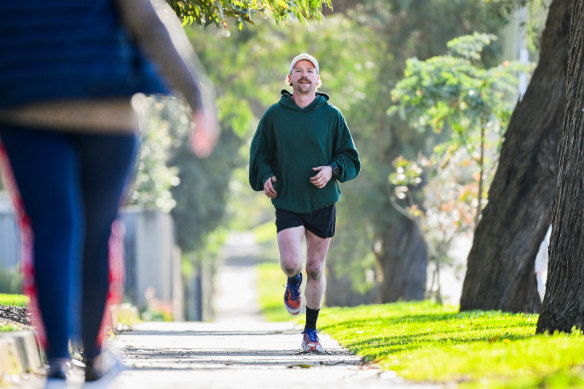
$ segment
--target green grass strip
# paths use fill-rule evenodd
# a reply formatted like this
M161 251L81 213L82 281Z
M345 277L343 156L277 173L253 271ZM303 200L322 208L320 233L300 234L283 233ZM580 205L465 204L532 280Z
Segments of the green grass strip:
M581 333L545 335L534 336L538 315L516 314L488 311L458 312L458 307L438 305L427 301L364 306L353 308L328 308L322 311L319 322L320 329L330 335L352 351L368 360L374 361L387 370L392 370L405 379L419 382L458 383L460 388L584 388L584 337Z
M24 307L29 304L29 299L27 296L19 294L0 294L0 304L8 306L15 306Z

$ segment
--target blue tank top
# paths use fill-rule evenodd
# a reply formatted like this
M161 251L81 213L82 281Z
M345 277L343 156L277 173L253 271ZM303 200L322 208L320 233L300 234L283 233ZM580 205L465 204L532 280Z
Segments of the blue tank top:
M27 103L64 99L107 98L129 97L136 93L154 94L168 92L155 67L133 43L121 24L113 0L0 0L0 108L8 108Z

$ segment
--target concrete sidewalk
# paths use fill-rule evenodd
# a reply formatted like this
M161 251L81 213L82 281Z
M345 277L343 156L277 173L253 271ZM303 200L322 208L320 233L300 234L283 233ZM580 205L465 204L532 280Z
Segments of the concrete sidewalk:
M390 372L384 372L375 365L364 363L325 334L319 334L326 354L308 354L301 352L301 329L292 323L271 323L263 321L258 309L255 288L256 282L253 240L248 236L240 236L229 241L223 252L222 265L217 273L215 303L217 320L209 323L199 322L151 322L143 323L128 331L117 335L111 346L121 354L125 369L116 376L96 383L87 384L74 380L68 383L67 388L153 389L222 388L298 388L315 386L320 389L365 388L393 388L400 389L437 388L437 386L406 383ZM23 387L42 388L44 380L29 380Z
M125 364L131 369L121 373L110 387L114 389L132 388L297 388L307 385L322 388L409 388L389 373L382 373L378 368L362 364L359 358L349 353L324 334L321 339L327 353L320 355L300 353L300 329L289 323L190 323L146 323L135 330L118 337L116 344L123 352Z

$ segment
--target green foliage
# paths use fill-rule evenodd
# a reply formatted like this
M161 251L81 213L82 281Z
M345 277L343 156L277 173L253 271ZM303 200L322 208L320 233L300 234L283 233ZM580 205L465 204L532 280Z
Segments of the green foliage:
M13 295L17 294L22 292L22 276L19 265L14 267L0 267L0 293L5 293Z
M514 17L513 13L518 11L522 8L527 12L526 19L520 21L524 26L526 30L526 41L528 48L532 51L538 53L541 35L545 26L545 22L548 10L553 0L486 0L493 5L494 16L504 20L510 20Z
M528 17L526 25L527 34L527 44L529 49L533 51L538 52L540 48L540 39L544 28L548 10L553 0L531 0L527 5L528 13Z
M529 4L533 4L534 0L484 0L487 2L492 4L493 8L493 16L506 20L510 19L513 15L512 14L521 8Z
M322 19L322 5L332 8L331 0L235 0L220 0L216 1L204 0L167 0L179 17L189 24L195 23L206 26L213 24L227 28L229 19L233 19L242 30L247 22L253 24L254 13L258 13L266 17L272 18L277 22L287 21L293 18L304 21L310 18Z
M484 162L482 158L485 144L490 138L498 151L502 135L514 105L513 99L508 96L516 96L517 73L529 71L529 67L517 62L505 62L492 68L485 69L480 62L481 51L497 37L492 35L476 33L454 39L448 43L451 54L431 58L422 62L414 57L407 61L404 77L392 91L392 99L396 104L388 110L390 115L398 113L422 133L429 129L439 133L445 131L450 133L449 138L434 147L434 152L443 166L462 148L466 148L473 160L480 164ZM485 129L491 130L492 134L485 134ZM481 152L480 157L476 155L477 150Z
M489 45L492 41L496 40L496 36L489 34L475 33L472 35L465 35L454 39L448 42L447 46L450 50L452 55L456 57L465 58L471 61L480 61L481 57L481 53L485 47Z
M396 104L388 110L390 115L399 114L421 133L436 133L445 135L445 139L435 145L429 156L420 155L413 161L400 156L394 162L395 172L389 175L389 181L395 188L395 194L391 194L395 208L403 206L407 214L417 220L429 246L430 258L435 264L437 278L441 262L448 262L448 252L453 241L458 235L472 231L477 223L492 176L503 133L513 108L518 83L517 74L522 71L527 71L528 67L517 62L505 62L491 68L485 68L481 61L481 52L497 38L493 35L475 33L456 38L448 42L449 54L430 58L424 61L413 58L407 61L404 77L392 91L392 99ZM422 176L426 177L423 187L423 200L414 199L412 192L422 183ZM440 302L439 288L436 293ZM426 167L423 172L419 165Z
M396 197L401 200L405 199L412 196L411 188L419 186L422 182L423 169L414 161L410 161L401 156L393 162L395 172L391 173L389 177L390 183L395 186ZM416 202L414 199L410 198L408 203L413 205L409 209L413 217L414 216L421 216L419 209L415 206Z
M198 247L194 251L190 252L187 258L190 262L204 266L209 264L216 260L220 256L220 251L229 233L229 231L225 228L220 226L207 232L204 236L204 244Z
M130 192L129 203L141 205L147 209L158 209L167 213L175 207L176 203L170 189L175 186L179 185L180 181L177 168L166 163L170 159L169 151L175 140L172 132L174 127L181 126L186 127L185 122L186 108L178 101L172 98L136 97L134 103L140 113L141 129L141 140L135 178Z
M241 141L230 131L228 127L224 126L218 146L208 158L202 159L196 157L189 148L187 139L188 133L177 134L176 147L169 162L172 166L177 166L180 185L173 187L171 191L177 203L171 214L175 222L177 241L182 250L187 252L204 250L210 244L209 235L221 224L224 216L232 170L236 164L241 163L237 156L236 151Z
M398 112L414 126L423 131L428 128L440 133L446 128L454 130L455 135L452 139L456 147L469 147L470 152L478 148L475 144L468 142L480 128L494 122L499 124L508 118L513 107L514 103L505 98L507 94L516 95L517 73L528 69L518 62L505 62L493 68L485 69L479 61L481 52L496 37L492 35L475 33L471 35L457 38L447 43L452 53L422 61L415 58L408 59L403 78L392 91L392 100L397 104L389 110L390 114ZM498 125L499 132L505 127Z

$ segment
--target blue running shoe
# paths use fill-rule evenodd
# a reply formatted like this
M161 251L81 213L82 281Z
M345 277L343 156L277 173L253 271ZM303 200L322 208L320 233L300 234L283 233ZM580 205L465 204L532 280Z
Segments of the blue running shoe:
M291 315L296 315L300 312L302 303L301 290L300 290L302 279L302 273L299 273L300 277L300 282L296 285L292 285L288 280L284 296L284 303L286 308Z
M319 341L319 338L316 330L311 329L307 329L302 332L303 336L303 339L301 347L305 352L309 352L324 353L323 348Z

